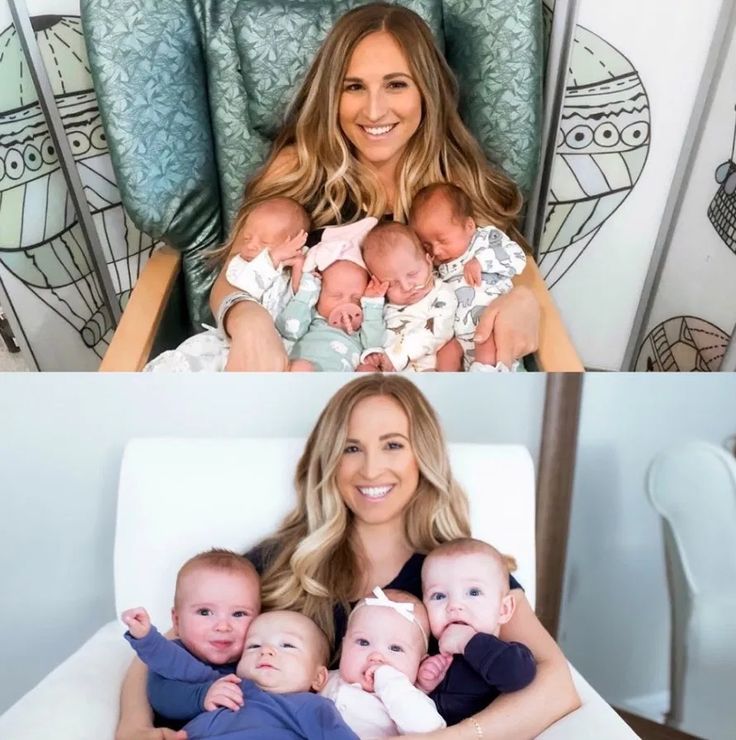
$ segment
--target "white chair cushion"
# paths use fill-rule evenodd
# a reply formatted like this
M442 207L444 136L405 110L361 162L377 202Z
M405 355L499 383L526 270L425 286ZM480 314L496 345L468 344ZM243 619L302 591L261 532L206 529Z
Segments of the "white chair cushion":
M175 577L182 562L195 553L215 546L244 551L272 532L294 502L293 475L304 444L303 439L158 439L135 439L126 446L120 477L114 563L116 608L118 612L136 605L147 606L155 623L165 628L169 625ZM533 605L535 591L534 508L534 470L530 455L523 446L505 445L450 444L450 455L454 474L470 497L473 534L516 558L519 566L516 575Z

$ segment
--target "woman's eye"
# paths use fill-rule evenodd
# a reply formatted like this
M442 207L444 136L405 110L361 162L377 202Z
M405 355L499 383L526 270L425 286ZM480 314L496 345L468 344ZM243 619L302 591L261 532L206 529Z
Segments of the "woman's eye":
M206 608L199 608L196 613L201 616L208 616L212 615L212 611L210 609Z
M362 86L358 83L348 83L343 88L345 92L350 92L360 90Z
M392 652L400 653L404 652L403 648L399 645L394 644L389 646L389 650Z
M482 592L479 588L471 588L468 592L470 596L480 596Z
M403 445L402 443L393 441L395 442L388 442L387 446L388 446L389 449L394 450L398 450L403 449Z
M400 80L394 80L388 83L388 87L394 89L403 89L408 87L407 82Z
M344 453L350 454L355 453L359 451L359 448L355 445L349 445L344 448Z

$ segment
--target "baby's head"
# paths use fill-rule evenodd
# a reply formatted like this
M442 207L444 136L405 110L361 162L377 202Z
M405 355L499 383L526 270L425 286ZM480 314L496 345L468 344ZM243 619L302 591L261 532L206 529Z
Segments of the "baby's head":
M476 228L472 203L467 195L457 186L447 183L435 183L420 190L413 198L409 216L409 222L419 238L421 245L431 256L434 263L439 264L449 262L462 256L468 248L472 236Z
M350 310L353 330L359 329L362 322L361 300L369 280L368 271L351 260L338 260L329 265L322 273L321 291L316 308L318 313L327 320L329 324L340 328L344 328L336 318L337 313L336 309L347 306Z
M174 604L172 611L173 624L182 643L198 658L212 664L226 664L237 660L242 653L246 633L251 622L260 611L260 579L252 563L244 557L228 550L213 549L194 556L181 567L177 576Z
M416 234L406 225L396 222L384 222L376 226L366 237L362 246L364 260L371 274L382 283L389 283L386 297L390 303L400 305L410 305L416 303L428 294L433 284L433 279L430 256L424 251Z
M309 216L303 207L291 198L277 197L261 202L251 210L237 234L234 241L241 257L247 261L251 261L266 248L276 246L295 236L302 230L308 231L310 227Z
M408 677L411 683L415 683L420 662L427 653L429 624L426 611L420 600L406 592L389 589L382 592L378 588L374 593L381 596L361 600L350 614L346 634L343 640L339 669L342 679L350 683L360 684L365 690L370 683L366 681L366 672L371 668L385 664L393 667Z
M445 543L433 550L425 559L422 570L423 601L427 609L432 634L438 639L450 624L457 623L467 624L477 632L498 636L501 624L509 621L514 611L514 598L509 592L509 574L505 559L497 550L487 543L471 538L462 538Z
M275 693L319 691L327 681L327 665L330 650L327 637L311 619L299 613L290 611L273 611L264 613L254 619L249 629L242 657L237 667L237 675L251 680L261 689Z

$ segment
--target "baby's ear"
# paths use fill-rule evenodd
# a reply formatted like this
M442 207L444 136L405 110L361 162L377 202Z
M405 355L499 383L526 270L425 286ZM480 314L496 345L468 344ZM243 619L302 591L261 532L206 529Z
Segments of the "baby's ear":
M178 636L178 626L179 622L177 614L175 607L172 607L171 612L172 627L177 634Z
M515 609L515 599L513 595L508 593L501 601L498 624L506 624L511 618Z
M316 692L320 692L324 687L328 679L328 669L324 666L319 666L314 680L311 685L311 689Z

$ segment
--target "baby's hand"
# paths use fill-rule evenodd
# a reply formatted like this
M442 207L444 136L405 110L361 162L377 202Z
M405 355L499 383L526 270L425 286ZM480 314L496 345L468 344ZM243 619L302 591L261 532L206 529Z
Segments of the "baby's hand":
M421 662L417 677L416 686L429 695L441 682L444 678L449 667L453 659L452 655L437 654L439 655L428 656Z
M307 231L301 230L297 235L276 246L269 248L269 252L273 263L277 267L282 263L295 257L301 254L302 250L307 238Z
M439 648L441 653L451 656L455 654L463 654L467 644L476 633L474 629L468 625L460 624L451 624L445 628L439 639Z
M292 291L296 294L298 291L303 271L303 267L305 260L305 256L301 253L298 255L282 262L283 266L291 266L291 283Z
M236 711L240 709L244 703L242 689L238 684L242 681L236 674L229 674L215 681L210 687L205 696L204 703L204 709L209 712L222 707Z
M137 607L123 611L121 618L128 628L132 636L136 639L141 639L147 636L151 628L151 622L150 617L146 610L142 607Z
M382 665L380 664L373 664L364 672L363 677L361 681L361 688L365 691L372 693L374 692L374 678L376 670Z
M481 266L477 258L473 258L467 262L464 267L464 277L466 282L472 287L476 287L481 285Z
M372 276L364 292L364 297L369 298L384 297L389 286L389 282L381 282L374 276Z

